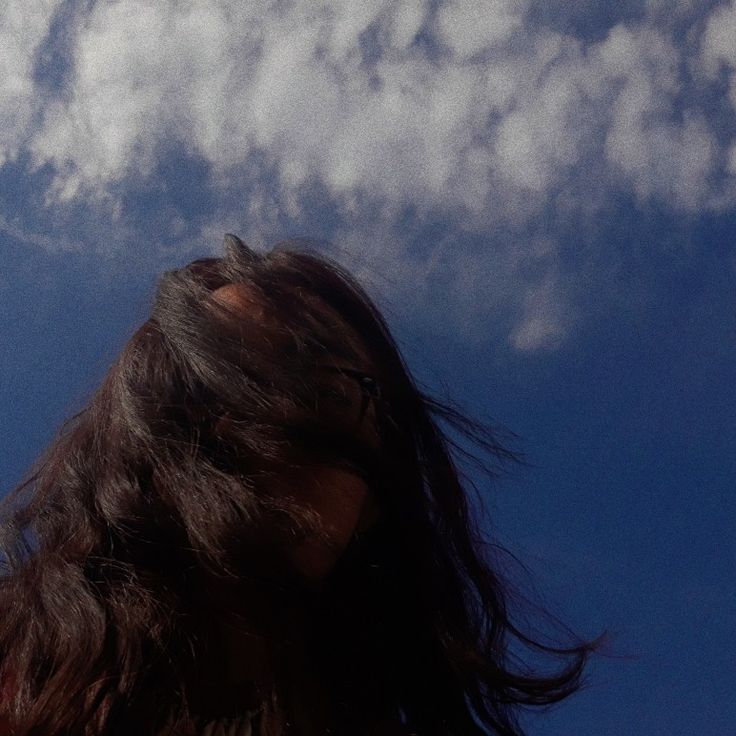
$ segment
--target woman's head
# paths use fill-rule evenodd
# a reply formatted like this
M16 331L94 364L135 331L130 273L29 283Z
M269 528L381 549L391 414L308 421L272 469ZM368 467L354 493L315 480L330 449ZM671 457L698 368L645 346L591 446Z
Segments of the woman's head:
M145 390L124 403L139 410L129 416L131 426L153 410L156 421L166 423L173 442L149 432L146 442L152 440L175 453L184 445L197 447L197 463L217 469L240 484L230 503L245 506L250 523L237 523L237 540L247 540L250 526L257 545L280 543L266 558L271 565L283 555L312 582L325 577L355 533L367 529L378 516L381 499L386 499L394 465L400 460L402 427L395 417L412 386L393 341L379 313L358 284L341 267L306 252L279 249L259 256L229 235L224 259L202 259L163 276L159 285L151 319L138 332L152 361L160 350L177 368L161 375L161 383L154 388L149 381L153 366L141 365L138 380ZM155 395L152 402L143 395L146 390ZM136 335L126 350L136 345Z
M11 673L18 733L101 734L183 727L197 710L198 664L215 645L210 635L213 616L225 612L281 647L294 611L308 607L315 615L313 659L335 690L344 733L359 733L371 716L400 713L420 733L519 734L514 715L519 704L547 704L574 691L591 644L560 650L536 643L513 626L506 610L507 587L484 554L480 534L472 521L454 455L468 452L442 431L442 421L473 442L494 462L512 458L487 428L417 388L378 309L358 283L340 265L288 243L258 255L228 235L223 258L203 258L161 276L150 318L132 335L86 408L71 418L6 507L2 543L9 569L0 586L0 678ZM573 660L555 677L535 677L510 667L509 638Z

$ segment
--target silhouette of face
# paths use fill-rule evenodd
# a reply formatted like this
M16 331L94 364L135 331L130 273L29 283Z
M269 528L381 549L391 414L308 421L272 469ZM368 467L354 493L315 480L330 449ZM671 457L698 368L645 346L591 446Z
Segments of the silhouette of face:
M357 474L348 470L324 465L315 465L300 474L291 485L287 482L283 487L299 490L292 493L299 503L317 513L325 529L325 539L311 539L296 542L287 552L289 559L303 576L313 582L320 582L330 573L355 534L368 529L378 519L378 507L374 496L365 480ZM365 347L357 334L345 324L355 350L361 357L360 366L345 365L343 360L328 362L317 369L323 374L320 378L321 391L318 399L321 414L332 415L356 432L361 441L375 449L380 445L374 401L365 399L371 387L372 365ZM251 318L266 319L262 306L247 286L240 284L229 284L214 290L213 297L226 306L246 310Z

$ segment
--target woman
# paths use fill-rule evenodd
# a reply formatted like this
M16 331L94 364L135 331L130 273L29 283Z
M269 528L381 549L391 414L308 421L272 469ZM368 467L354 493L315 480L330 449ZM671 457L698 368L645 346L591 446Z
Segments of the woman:
M451 424L496 460L514 459L485 427L417 389L379 312L357 282L337 264L287 244L258 255L233 236L226 236L224 258L203 258L161 277L151 317L131 337L86 408L68 420L26 480L5 500L1 540L7 567L0 581L0 712L14 736L146 734L410 734L429 735L522 734L516 719L521 706L555 703L577 689L586 658L598 642L561 649L536 643L513 626L506 612L507 589L482 552L482 542L471 520L452 450L467 452L444 434L436 420ZM544 677L513 661L511 640L571 660L560 672Z

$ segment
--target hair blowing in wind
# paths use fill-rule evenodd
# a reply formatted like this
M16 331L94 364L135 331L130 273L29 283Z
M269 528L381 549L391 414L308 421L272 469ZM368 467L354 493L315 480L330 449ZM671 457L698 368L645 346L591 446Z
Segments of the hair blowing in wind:
M488 426L421 390L412 378L382 316L362 287L341 265L287 241L266 253L255 253L233 236L226 236L224 257L200 259L160 277L150 318L134 332L83 409L67 420L22 482L3 500L0 521L0 720L13 736L106 736L196 734L200 715L213 705L208 692L265 697L259 734L307 734L300 724L296 681L283 670L297 620L309 620L308 661L330 692L329 721L333 735L403 733L424 736L521 735L520 709L559 702L579 688L585 663L601 640L552 647L514 625L509 609L511 591L471 513L458 460L471 452L450 437L449 428L478 449L474 457L493 475L499 465L515 459ZM349 472L366 481L377 506L377 522L353 536L325 579L312 580L293 566L293 549L314 539L327 551L334 544L324 518L300 500L300 492L315 466ZM228 646L215 622L223 618L273 654L274 672L265 694L226 667ZM350 385L355 377L370 389L371 414L380 442L369 442L348 413L332 408L340 392L330 370ZM237 285L250 299L244 312L213 295L227 285ZM557 670L537 670L538 655L551 658ZM366 354L373 370L358 373Z

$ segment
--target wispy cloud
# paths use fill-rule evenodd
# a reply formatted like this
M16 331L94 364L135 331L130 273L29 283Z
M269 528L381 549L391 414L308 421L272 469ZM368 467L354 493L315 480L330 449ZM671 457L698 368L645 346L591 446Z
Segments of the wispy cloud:
M563 196L565 208L588 210L614 190L677 211L695 213L725 209L736 201L734 131L720 128L712 110L725 74L730 82L729 113L736 109L736 4L646 3L636 19L614 24L593 41L551 28L526 0L361 2L229 2L210 0L97 2L67 28L70 71L63 92L44 100L35 93L34 58L59 4L9 0L4 12L14 23L3 23L1 61L10 71L0 82L3 122L0 149L4 160L25 152L34 168L51 171L45 194L49 206L61 208L80 201L106 202L113 216L120 211L122 192L153 176L164 152L175 146L206 165L206 185L223 204L215 214L221 221L234 211L247 212L249 236L286 218L293 223L308 217L309 195L318 186L345 242L370 237L394 241L393 259L406 266L410 261L395 235L408 206L418 218L459 217L466 229L481 233L500 223L519 226L534 220L548 203ZM511 332L511 342L522 350L557 344L566 331L558 267L550 268L515 292L521 321ZM462 252L455 261L462 272Z

